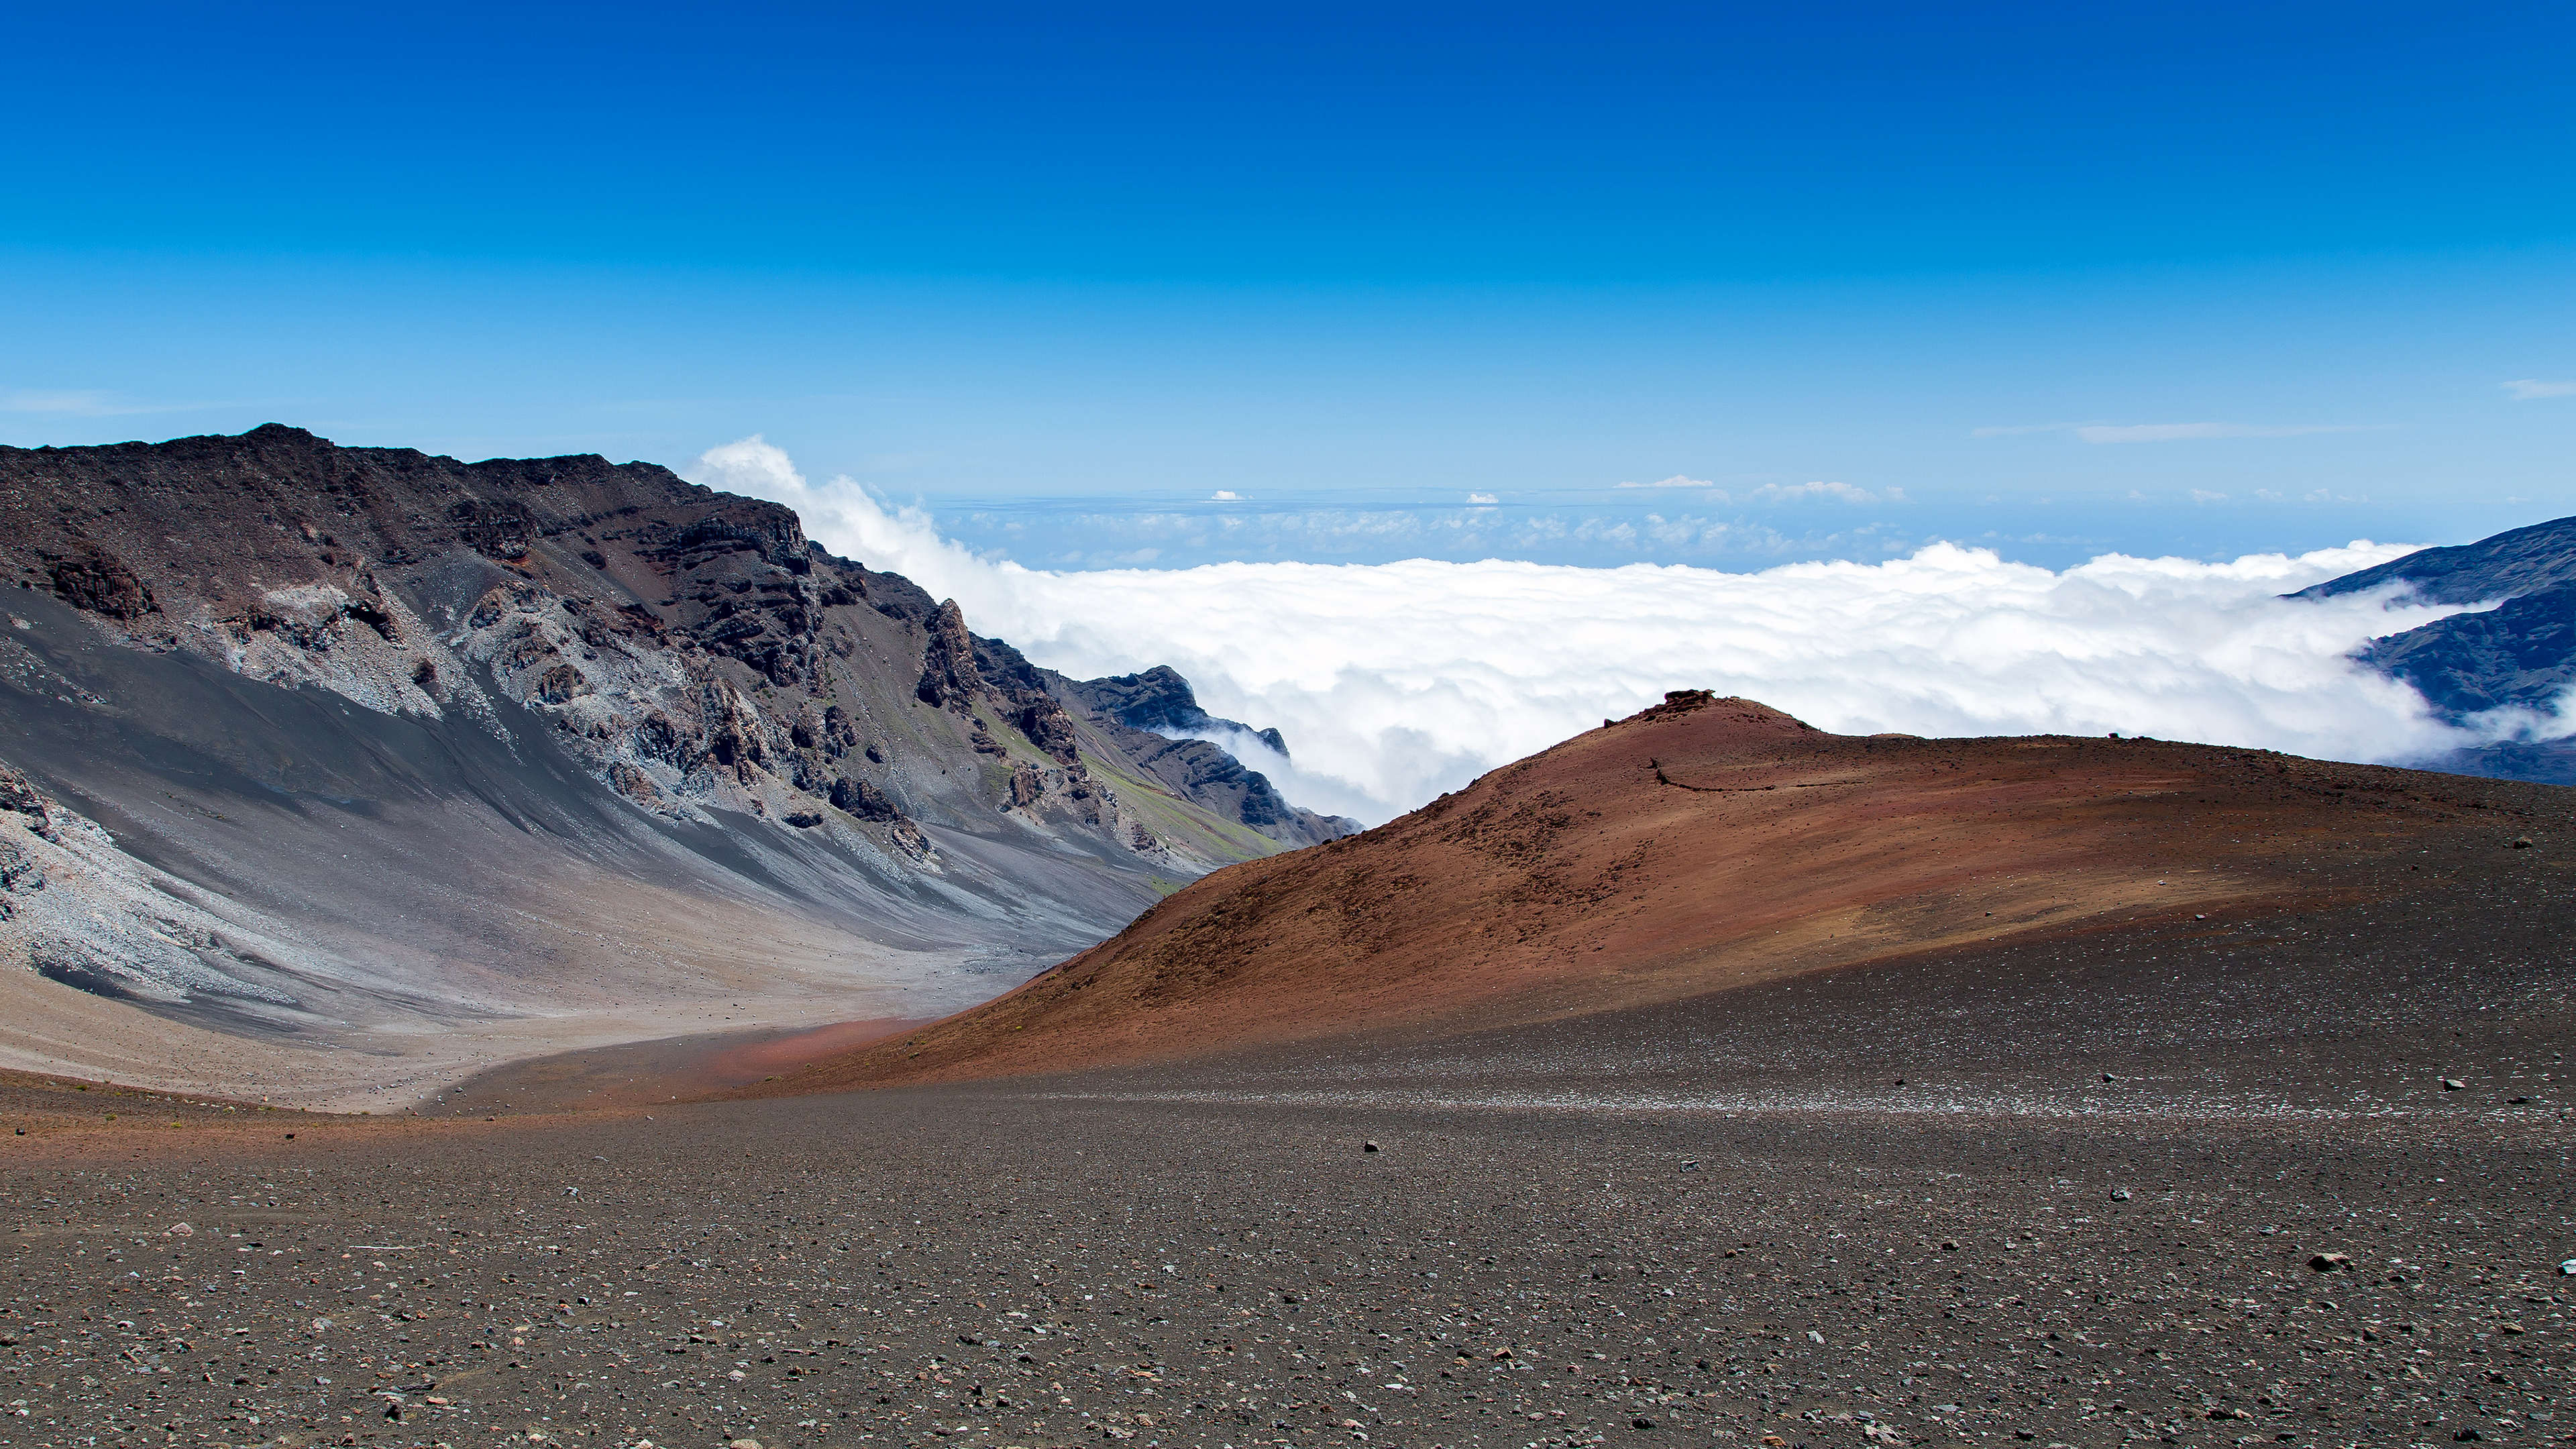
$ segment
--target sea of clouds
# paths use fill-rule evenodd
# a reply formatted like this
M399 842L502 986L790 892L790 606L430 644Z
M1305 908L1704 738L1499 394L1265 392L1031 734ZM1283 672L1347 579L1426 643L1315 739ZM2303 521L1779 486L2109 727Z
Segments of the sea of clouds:
M1248 735L1220 740L1301 805L1378 824L1484 772L1688 687L1751 697L1834 732L2126 734L2270 748L2323 758L2404 763L2506 735L2564 734L2556 719L2504 716L2465 730L2440 721L2417 692L2349 661L2356 645L2459 611L2375 594L2292 602L2278 596L2411 551L2365 541L2299 555L2257 554L2222 563L2109 555L2060 571L2006 561L1990 550L1937 543L1889 561L1797 563L1747 574L1651 563L1601 569L1525 562L1221 563L1179 569L1035 570L958 545L922 509L892 505L847 478L810 484L783 451L756 436L709 450L688 473L695 482L791 505L824 546L958 600L976 633L1008 639L1036 662L1081 679L1170 664L1190 679L1210 713L1283 731L1294 758L1280 758Z

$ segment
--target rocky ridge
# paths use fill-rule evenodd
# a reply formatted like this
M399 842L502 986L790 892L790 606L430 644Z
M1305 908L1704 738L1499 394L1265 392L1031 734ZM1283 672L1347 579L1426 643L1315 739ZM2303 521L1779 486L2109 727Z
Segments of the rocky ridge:
M463 1032L617 1005L622 1039L655 1028L635 1000L682 994L719 1022L898 1013L990 993L973 972L1030 969L1109 932L1159 895L1216 866L1334 837L1349 826L1292 808L1212 745L1133 731L1081 703L1081 684L1040 669L907 580L827 553L782 506L709 491L656 466L583 457L467 463L402 449L347 448L276 424L240 436L0 453L0 674L0 753L52 820L84 821L103 849L128 853L135 890L100 888L95 907L120 938L176 940L189 960L125 948L19 912L0 924L0 948L30 967L55 956L89 963L42 979L234 1033ZM23 1064L85 1070L80 1041L104 1028L66 1005L68 1025ZM224 928L159 908L166 887L216 895L249 915ZM131 981L103 962L162 961ZM190 986L212 971L246 990Z
M495 696L544 714L603 781L645 808L703 819L709 807L792 821L834 811L926 867L936 852L915 821L979 805L1095 829L1129 849L1192 872L1266 848L1333 837L1340 827L1263 797L1254 818L1177 831L1167 811L1133 807L1083 763L1081 732L1050 687L1062 685L1000 642L970 635L955 603L938 604L908 580L828 555L784 506L709 492L651 464L613 465L595 456L464 464L401 449L345 449L274 424L244 435L82 449L0 450L0 513L15 541L2 553L25 588L45 588L133 647L199 653L253 679L325 688L374 710L494 721ZM899 706L884 674L906 672L906 655L920 663L908 694L952 719L945 727ZM950 788L905 765L927 754L949 771Z

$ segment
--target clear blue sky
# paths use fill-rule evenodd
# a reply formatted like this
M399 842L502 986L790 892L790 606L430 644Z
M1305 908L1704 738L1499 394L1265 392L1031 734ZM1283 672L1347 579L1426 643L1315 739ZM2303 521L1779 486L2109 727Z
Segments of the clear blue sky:
M1030 563L1497 553L1583 562L1866 556L1944 536L2055 564L2108 548L2210 554L2378 537L2446 541L2575 511L2576 391L2506 385L2576 381L2576 213L2565 106L2576 13L2562 6L1338 7L418 7L22 7L11 17L7 210L0 217L0 442L69 444L296 423L340 439L474 455L592 450L671 463L759 431L817 476L849 472ZM1709 489L1617 489L1682 476Z

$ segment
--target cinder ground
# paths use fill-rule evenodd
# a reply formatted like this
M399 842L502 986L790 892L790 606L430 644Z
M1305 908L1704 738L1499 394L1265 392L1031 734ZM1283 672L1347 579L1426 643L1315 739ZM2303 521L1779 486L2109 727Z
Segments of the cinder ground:
M2567 966L2531 932L2464 941L2415 983L2357 984L2423 939L2321 916L2306 947L2125 934L1767 987L1672 1008L1439 1044L1388 1037L1231 1062L800 1098L374 1123L19 1085L7 1099L0 1191L14 1226L0 1323L0 1443L21 1444L671 1445L1286 1445L2451 1444L2570 1440L2571 1303ZM1585 1067L1616 1046L1641 1065L1623 1078Z
M1568 802L1540 800L1541 771L1501 775L1398 829L1210 878L1080 964L959 1019L615 1048L483 1075L423 1118L352 1120L18 1078L1 1086L0 1201L12 1226L0 1305L0 1442L15 1445L665 1446L1464 1445L2528 1445L2576 1440L2571 1142L2576 829L2561 792L2180 748L2050 744L1813 741L1749 707L1696 756L1677 748L1718 717L1680 709L1553 754ZM879 1080L925 1071L983 1078L788 1097L804 1059ZM1838 806L1785 771L1851 765L1895 761ZM1589 777L1601 844L1551 823ZM1764 764L1765 730L1813 757ZM1619 893L1582 873L1612 847ZM1359 872L1402 894L1354 895Z

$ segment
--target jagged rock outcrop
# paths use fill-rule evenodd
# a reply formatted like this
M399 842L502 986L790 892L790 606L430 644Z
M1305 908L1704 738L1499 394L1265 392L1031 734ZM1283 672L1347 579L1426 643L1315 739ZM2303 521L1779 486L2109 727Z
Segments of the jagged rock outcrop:
M0 762L0 810L26 817L26 828L39 835L50 837L53 827L51 811L47 801L23 772Z
M899 817L900 811L893 801L882 789L862 779L844 777L834 780L829 791L829 804L863 821L890 821Z
M0 923L13 919L18 909L12 897L39 891L44 885L43 867L28 847L9 837L10 832L0 832ZM55 829L50 808L25 775L0 762L0 813L19 820L27 834L46 839L53 839Z
M70 556L45 555L45 574L57 594L76 606L117 620L130 620L158 610L150 589L116 556L87 546Z
M966 712L975 693L985 685L975 666L973 641L965 627L962 611L953 599L943 603L932 619L924 652L924 671L915 688L916 697L931 706Z

